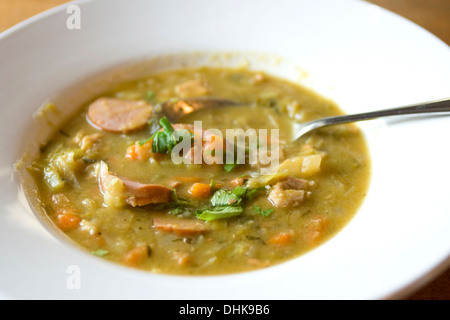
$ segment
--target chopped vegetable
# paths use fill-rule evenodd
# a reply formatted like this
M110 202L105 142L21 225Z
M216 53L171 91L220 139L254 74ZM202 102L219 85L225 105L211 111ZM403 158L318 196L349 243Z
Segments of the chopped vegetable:
M90 253L92 254L99 257L103 257L109 254L109 251L107 250L100 249L92 252Z
M322 158L322 156L317 154L310 155L297 157L286 159L280 166L278 171L286 174L290 176L300 177L304 177L311 176L318 173L320 169Z
M60 213L58 213L57 218L57 224L60 229L64 231L66 231L71 230L76 228L80 225L81 219L80 217L71 210L60 210Z
M237 186L236 188L232 190L233 194L240 198L241 198L245 197L248 191L248 189L244 187L240 186Z
M278 245L286 245L292 242L293 238L292 234L287 232L282 232L271 237L268 241L269 244Z
M209 197L211 193L211 185L209 184L199 183L195 183L190 187L189 192L194 198L199 199L205 199Z
M154 118L152 118L148 121L149 131L150 135L152 135L161 129L161 127L158 120Z
M150 138L139 141L139 145L143 145L147 143L151 142L152 152L162 154L170 153L176 145L182 141L183 134L179 136L181 137L177 139L174 133L176 131L185 131L186 129L175 130L170 122L166 117L162 117L159 122L162 128L154 132ZM156 130L156 126L152 125L152 130ZM191 139L193 137L190 132Z
M173 255L173 256L176 260L178 265L182 267L185 267L192 263L192 258L191 254L184 252L175 252Z
M150 247L145 245L141 245L134 248L127 253L124 257L124 263L129 266L135 267L145 262L145 261L150 255L151 251Z
M146 100L150 102L151 101L155 98L156 95L155 92L152 91L150 90L146 92Z
M197 218L203 220L209 221L237 216L243 213L243 207L240 205L244 200L249 198L248 195L251 195L252 198L258 190L250 190L247 188L239 186L232 190L220 189L216 191L210 201L213 207L197 211Z
M227 163L225 164L224 165L224 169L226 172L230 172L238 165L233 163L229 164Z
M221 219L228 218L241 215L243 212L243 208L240 206L223 206L219 207L216 207L198 212L197 217L199 219L207 221L212 221L217 219Z
M238 204L242 201L242 197L229 190L220 189L216 191L211 199L211 204L216 207L219 206L237 205Z
M307 222L302 232L302 236L305 242L312 246L317 245L317 244L322 236L328 224L328 220L324 217L316 217Z
M230 182L230 184L234 187L241 186L243 185L245 180L243 179L245 178L239 177L235 179Z
M152 152L152 142L151 140L144 143L138 142L127 148L126 157L127 158L134 160L141 160L146 161L150 159L150 157L153 157L154 155Z
M276 184L278 182L287 178L289 176L284 172L277 172L277 173L258 176L254 178L250 178L247 183L246 186L252 189L260 188L263 187Z
M271 209L265 209L267 210L262 209L255 204L253 208L253 211L256 213L266 217L270 215L274 210L273 208Z
M50 188L54 190L60 190L68 183L72 185L78 185L78 181L76 176L76 172L80 169L82 164L84 164L82 160L83 153L78 149L74 150L57 150L49 155L49 164L43 169L44 175L44 179Z

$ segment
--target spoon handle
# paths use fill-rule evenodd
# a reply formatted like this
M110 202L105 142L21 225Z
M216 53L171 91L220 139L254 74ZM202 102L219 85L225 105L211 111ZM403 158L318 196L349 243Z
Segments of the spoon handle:
M444 99L442 100L438 100L422 103L410 105L398 108L388 109L364 113L355 114L331 117L321 119L302 124L300 126L295 132L294 140L298 139L301 136L312 130L322 127L353 122L376 119L382 117L406 115L419 114L433 114L446 112L450 112L450 99Z

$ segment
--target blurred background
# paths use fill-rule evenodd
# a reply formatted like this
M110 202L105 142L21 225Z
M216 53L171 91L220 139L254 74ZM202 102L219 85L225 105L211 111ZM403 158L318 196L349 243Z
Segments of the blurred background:
M450 46L450 0L367 0L366 2L372 3L380 6L406 18L426 29L446 43ZM41 12L64 3L71 2L66 0L0 0L0 32L1 32L28 18ZM450 300L450 269L433 281L425 285L419 290L407 298L411 300Z

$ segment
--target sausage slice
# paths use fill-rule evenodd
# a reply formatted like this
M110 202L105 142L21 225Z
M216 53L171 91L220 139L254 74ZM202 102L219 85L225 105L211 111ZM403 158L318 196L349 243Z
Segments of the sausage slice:
M153 220L153 226L157 229L166 232L171 232L179 236L190 236L199 235L209 231L209 226L204 222L199 220L182 218L178 218L174 216L162 216L160 217L155 217Z
M118 133L130 132L141 128L146 124L152 113L152 106L149 105L144 101L123 100L111 98L99 98L89 105L87 116L90 122L95 126L106 131Z
M172 201L172 190L166 187L161 185L151 184L145 184L123 178L121 178L124 184L125 188L126 195L125 202L129 204L134 207L139 206L143 206L149 204L154 204L167 203Z
M124 178L118 177L110 172L106 163L101 160L98 174L98 178L100 190L103 194L107 204L117 206L124 202L134 207L137 206L143 206L149 204L154 204L167 203L172 201L172 191L171 189L161 185L149 184L145 184Z

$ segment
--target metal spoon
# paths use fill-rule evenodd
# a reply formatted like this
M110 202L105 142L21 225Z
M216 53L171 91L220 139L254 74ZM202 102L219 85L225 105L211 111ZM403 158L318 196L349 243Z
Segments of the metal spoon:
M445 99L441 100L438 100L404 106L402 107L382 110L370 112L338 116L323 118L305 123L295 124L294 127L294 133L293 140L297 140L302 136L311 131L320 128L328 126L375 119L384 117L419 114L426 114L431 115L446 112L450 114L450 99Z
M450 99L444 99L409 105L402 107L371 112L330 117L320 119L304 123L294 123L294 131L293 140L297 140L302 136L311 131L320 128L329 126L367 120L377 119L383 117L407 115L420 114L427 114L431 115L441 113L450 112ZM161 112L167 116L170 121L177 121L182 117L195 111L206 109L242 105L242 103L230 100L217 98L206 98L195 98L170 101L166 102L161 105Z

